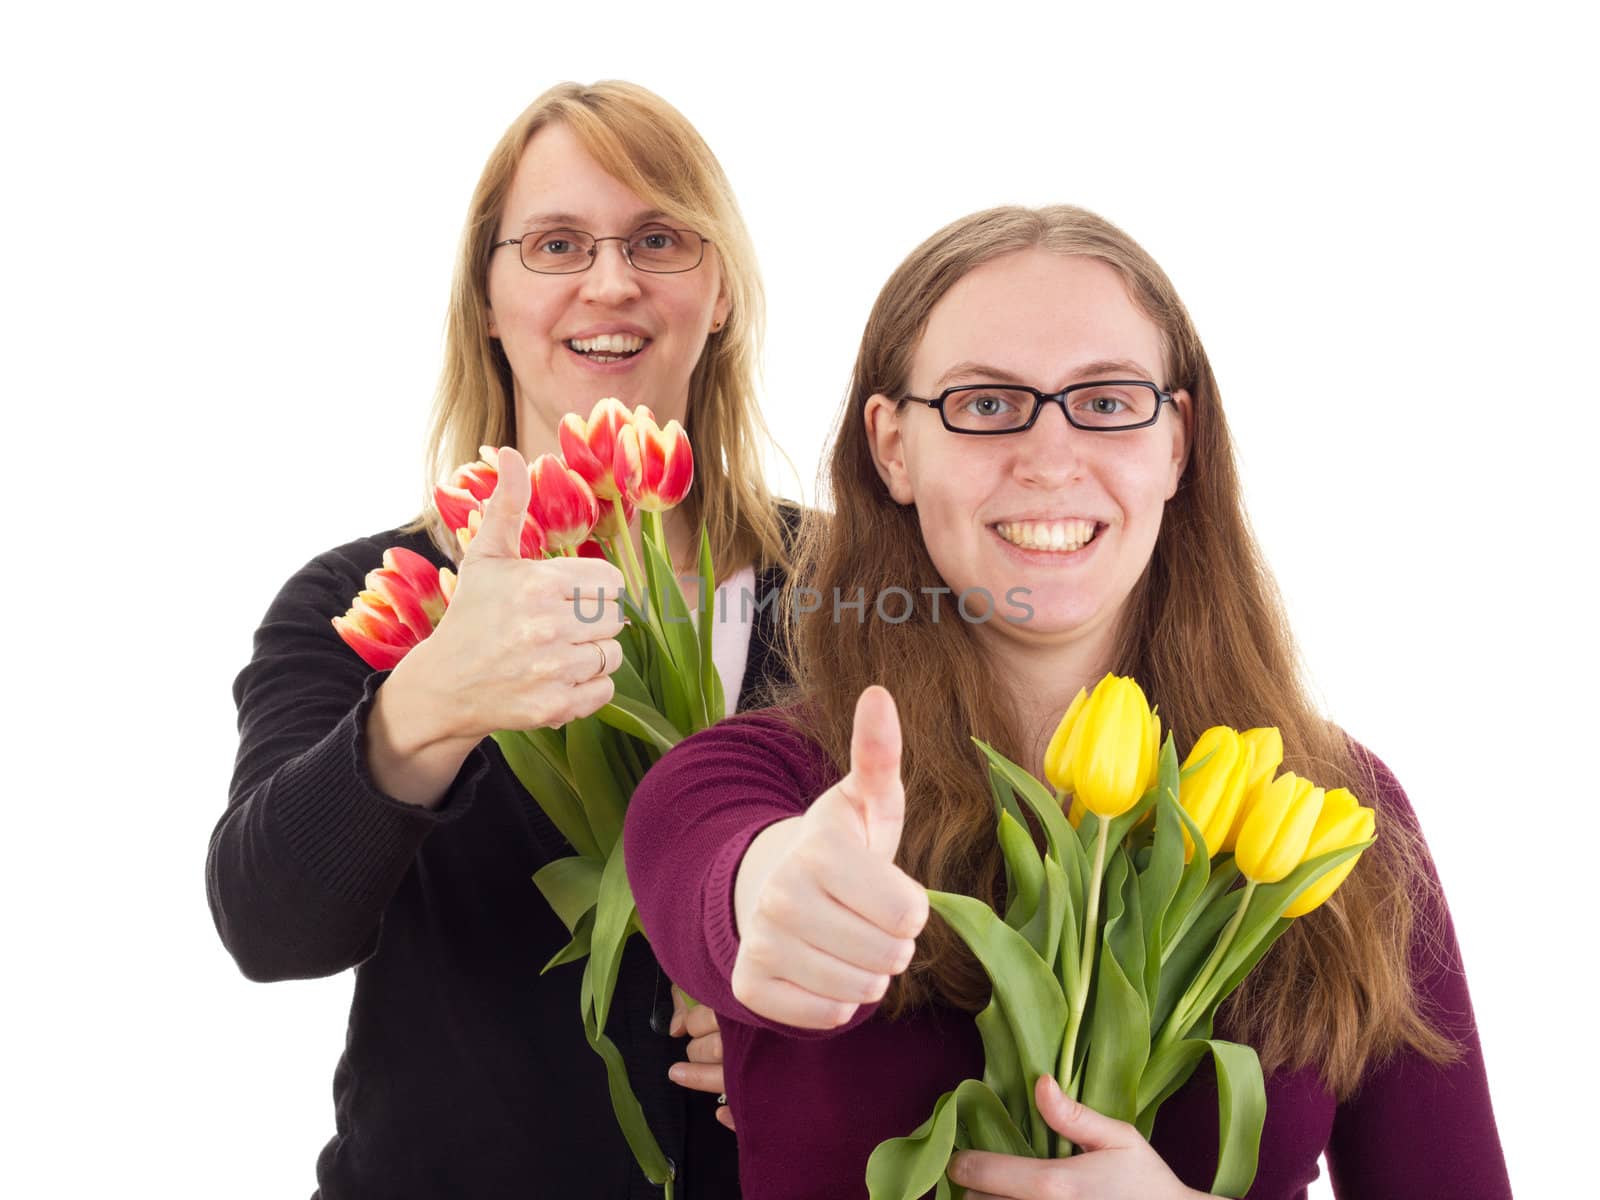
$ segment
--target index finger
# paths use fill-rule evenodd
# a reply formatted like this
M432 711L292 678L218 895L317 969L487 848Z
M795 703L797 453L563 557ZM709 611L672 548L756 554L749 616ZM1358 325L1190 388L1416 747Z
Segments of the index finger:
M819 874L819 882L828 895L876 927L897 937L916 938L928 919L929 909L926 890L897 867L860 846L832 846Z
M614 596L625 587L625 578L618 568L605 559L572 557L544 560L542 564L558 593L569 597L577 593L596 594L603 588L608 595Z

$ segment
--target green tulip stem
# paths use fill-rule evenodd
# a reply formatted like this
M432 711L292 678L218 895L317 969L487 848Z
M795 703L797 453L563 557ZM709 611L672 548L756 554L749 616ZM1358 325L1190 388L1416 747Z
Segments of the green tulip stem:
M611 501L617 524L622 531L617 540L621 543L624 552L621 559L626 585L636 608L642 608L644 601L644 573L632 544L632 540L620 497L614 497Z
M1248 911L1257 883L1248 879L1239 906L1223 932L1200 974L1182 996L1158 1039L1157 1049L1165 1048L1181 1039L1198 1014L1204 1011L1205 1005L1201 1002Z
M1073 1068L1076 1046L1086 1008L1097 940L1098 911L1111 821L1108 817L1098 816L1099 823L1094 860L1087 893L1080 969L1074 994L1070 1001L1068 1024L1059 1064L1057 1081L1064 1094L1073 1099L1077 1098L1077 1089ZM1062 1140L1059 1157L1071 1156L1072 1148L1070 1141Z

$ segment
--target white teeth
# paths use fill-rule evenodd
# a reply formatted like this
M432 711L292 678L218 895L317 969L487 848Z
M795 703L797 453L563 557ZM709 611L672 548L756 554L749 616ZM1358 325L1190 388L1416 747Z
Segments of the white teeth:
M1095 537L1096 523L1087 520L1073 519L1064 521L1000 523L995 527L1000 536L1010 543L1029 549L1066 553L1078 550Z
M622 354L634 352L642 348L646 339L633 334L602 334L591 338L569 339L568 344L574 350L585 353L593 352Z

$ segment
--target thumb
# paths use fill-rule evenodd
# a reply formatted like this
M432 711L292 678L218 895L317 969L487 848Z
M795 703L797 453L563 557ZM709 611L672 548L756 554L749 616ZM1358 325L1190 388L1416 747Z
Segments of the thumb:
M485 504L479 528L463 557L463 565L483 558L520 558L521 534L531 495L531 484L527 464L515 447L500 447L496 462L497 478L495 489Z
M1144 1141L1134 1126L1102 1114L1076 1100L1066 1097L1053 1077L1047 1074L1040 1076L1035 1089L1035 1097L1040 1113L1051 1128L1085 1151L1109 1149Z
M852 734L850 772L840 786L859 816L866 831L869 850L892 862L897 849L904 818L904 792L900 774L902 739L896 706L890 692L875 684L862 691L855 710Z

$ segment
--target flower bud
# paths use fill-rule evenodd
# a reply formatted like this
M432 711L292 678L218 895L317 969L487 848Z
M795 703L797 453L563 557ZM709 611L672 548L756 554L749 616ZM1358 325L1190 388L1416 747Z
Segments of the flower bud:
M1087 810L1105 818L1115 818L1135 805L1155 780L1159 749L1159 720L1151 710L1141 688L1133 679L1107 674L1086 697L1075 698L1047 751L1047 775L1053 784L1071 793Z
M1337 788L1326 792L1320 813L1303 856L1306 860L1368 840L1375 832L1375 811L1363 805L1347 789ZM1283 915L1287 917L1303 916L1321 905L1338 889L1365 851L1363 850L1317 879L1293 901Z
M1228 726L1215 726L1206 730L1196 741L1183 765L1185 771L1204 762L1185 777L1180 775L1179 802L1200 828L1208 858L1220 852L1223 841L1233 826L1244 798L1252 761L1252 752L1239 733ZM1185 827L1185 861L1192 860L1194 845Z
M1324 790L1292 773L1285 773L1266 786L1251 802L1242 822L1235 847L1235 861L1244 876L1259 885L1279 882L1302 862L1324 800Z
M547 546L555 551L577 546L588 539L599 517L598 499L580 474L565 465L557 455L543 454L536 458L530 469L532 492L528 509L535 522L544 530Z

